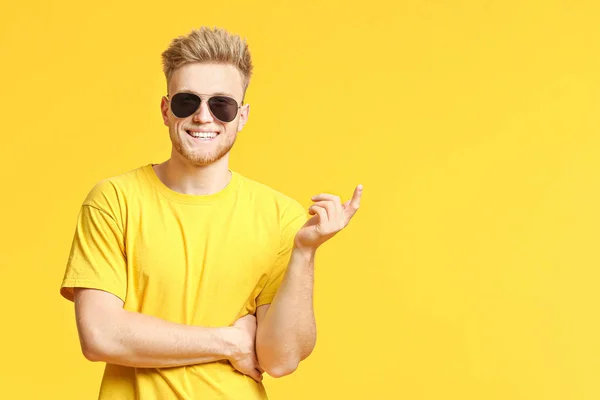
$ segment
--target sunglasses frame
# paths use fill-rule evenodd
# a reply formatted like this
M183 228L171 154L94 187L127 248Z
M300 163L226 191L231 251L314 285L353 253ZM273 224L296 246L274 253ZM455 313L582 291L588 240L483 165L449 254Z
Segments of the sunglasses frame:
M238 115L240 110L244 104L243 100L240 106L236 99L230 96L224 95L215 95L201 94L190 92L183 92L178 92L173 95L173 97L179 94L189 94L194 95L199 97L201 101L200 102L197 109L191 114L187 117L183 117L183 118L187 118L193 115L200 109L202 102L207 103L209 111L214 118L223 123L228 123L233 121ZM208 103L212 97L222 97L233 100L237 104L238 104L235 117L230 121L224 121L215 116L213 112ZM182 118L182 117L179 117L173 113L171 99L169 98L169 94L165 95L165 100L169 103L169 107L174 116L178 118Z

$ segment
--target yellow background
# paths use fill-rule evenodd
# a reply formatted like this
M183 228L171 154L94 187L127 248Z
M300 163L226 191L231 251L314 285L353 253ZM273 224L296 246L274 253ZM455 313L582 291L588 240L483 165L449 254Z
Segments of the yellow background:
M79 351L72 306L58 295L79 206L90 188L100 179L169 157L170 143L159 113L160 96L166 92L159 57L172 38L203 24L221 26L248 37L256 68L247 99L251 104L250 120L233 150L232 167L297 199L308 207L312 195L326 190L348 198L357 182L365 185L363 206L349 227L319 251L315 304L320 334L316 350L293 376L265 381L272 399L461 399L591 400L600 398L600 187L600 112L600 4L593 1L368 1L357 4L345 1L259 1L96 2L35 0L3 3L0 24L2 86L1 201L0 301L2 305L0 399L93 399L96 395L103 366L86 361Z

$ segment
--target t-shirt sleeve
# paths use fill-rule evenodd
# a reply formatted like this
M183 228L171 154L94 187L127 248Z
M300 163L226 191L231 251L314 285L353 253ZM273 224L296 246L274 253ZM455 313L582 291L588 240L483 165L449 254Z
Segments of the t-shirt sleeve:
M73 300L73 291L74 287L99 289L114 294L125 302L126 290L126 257L123 231L117 223L115 218L109 212L88 204L84 204L79 213L75 233L60 292L68 300Z
M266 283L263 289L258 296L256 302L256 307L271 303L282 281L290 259L293 247L295 235L306 222L309 216L305 209L300 203L293 201L283 212L281 218L281 236L279 250L274 264L271 269Z

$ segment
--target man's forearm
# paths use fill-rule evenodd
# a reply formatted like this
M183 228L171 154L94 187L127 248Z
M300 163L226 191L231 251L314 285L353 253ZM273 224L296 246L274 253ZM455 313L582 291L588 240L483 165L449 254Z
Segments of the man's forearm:
M234 327L209 328L190 326L174 323L152 316L123 310L121 301L112 295L99 291L84 290L76 293L75 304L78 330L83 352L87 359L127 366L145 368L174 367L223 360L235 355L237 350L237 331Z
M312 352L316 341L316 326L313 307L314 270L314 251L307 251L294 248L283 280L263 320L258 324L256 349L259 363L270 375L275 376L287 375L295 370L300 362Z
M106 331L98 334L97 343L91 346L89 353L85 357L98 361L140 368L163 368L212 362L226 359L233 353L232 344L227 333L227 328L209 328L188 326L168 322L155 317L132 312L124 311L123 315Z

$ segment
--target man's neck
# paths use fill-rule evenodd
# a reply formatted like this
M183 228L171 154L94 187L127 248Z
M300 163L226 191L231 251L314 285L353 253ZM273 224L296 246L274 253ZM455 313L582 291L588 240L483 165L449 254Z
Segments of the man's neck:
M183 194L198 195L207 195L216 193L222 190L227 186L231 179L231 175L228 164L228 154L221 159L209 165L201 166L194 165L186 160L182 160L177 157L172 157L168 160L160 164L154 165L154 170L161 181L172 190Z

